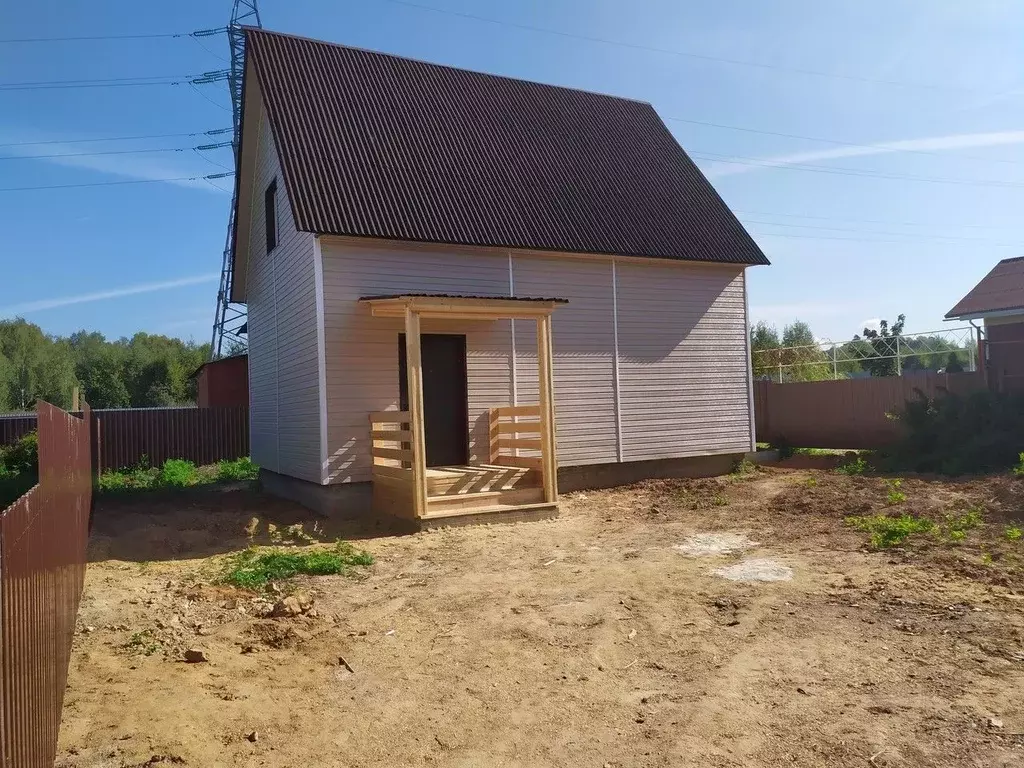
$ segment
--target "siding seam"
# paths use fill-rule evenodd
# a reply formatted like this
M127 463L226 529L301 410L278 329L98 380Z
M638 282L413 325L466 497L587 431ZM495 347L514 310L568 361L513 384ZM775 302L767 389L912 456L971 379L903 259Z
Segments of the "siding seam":
M272 301L274 308L275 367L275 432L276 454L276 470L279 474L281 470L280 435L280 407L281 403L280 392L280 321L277 294L277 271L278 259L274 258L272 253L267 252L266 257L270 262L271 269ZM276 189L274 205L276 215Z
M322 485L327 484L328 466L327 419L325 315L323 269L321 243L318 236L314 236L313 249L316 312L317 316L316 326L317 336L319 405L320 471L320 481Z
M515 320L509 320L511 337L510 370L511 406L518 406L517 381L516 344ZM515 296L514 284L513 261L512 251L508 248L508 264L509 294L510 298ZM518 454L518 449L512 453Z
M613 356L612 360L613 374L613 393L617 459L620 464L624 461L624 450L622 436L620 391L619 366L618 312L617 289L617 263L614 257L611 261L612 289L613 339Z

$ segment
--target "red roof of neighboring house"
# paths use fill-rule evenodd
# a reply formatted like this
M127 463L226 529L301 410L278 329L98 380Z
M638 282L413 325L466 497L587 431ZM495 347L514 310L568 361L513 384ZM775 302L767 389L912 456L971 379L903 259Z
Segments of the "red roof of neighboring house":
M464 70L247 27L246 48L266 104L297 228L307 232L426 242L747 264L768 264L762 252L648 103Z
M954 307L946 314L946 318L963 318L1001 311L1020 310L1024 314L1024 256L1002 260Z

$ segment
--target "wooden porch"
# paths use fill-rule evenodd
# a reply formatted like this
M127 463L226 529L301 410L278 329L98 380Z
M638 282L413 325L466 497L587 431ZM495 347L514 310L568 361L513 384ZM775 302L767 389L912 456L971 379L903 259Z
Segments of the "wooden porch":
M375 316L405 317L405 347L409 410L369 413L372 464L373 506L376 513L418 520L501 513L557 511L557 470L552 392L551 313L557 304L556 300L459 298L455 297L402 296L367 299ZM420 319L424 317L442 317L446 319L536 319L539 383L537 404L493 407L488 410L489 440L484 459L480 458L466 465L427 467L425 454Z

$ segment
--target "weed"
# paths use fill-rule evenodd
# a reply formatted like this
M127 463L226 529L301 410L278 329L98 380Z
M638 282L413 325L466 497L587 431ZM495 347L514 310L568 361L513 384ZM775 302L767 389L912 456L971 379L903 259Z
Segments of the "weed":
M885 480L888 489L887 498L887 503L891 506L901 504L906 502L907 498L906 494L900 490L902 484L902 480L898 478Z
M218 464L217 475L217 481L235 481L254 480L258 478L259 468L249 457L244 457L233 461L223 460Z
M871 533L871 546L875 549L884 549L901 543L915 533L926 533L934 530L935 524L928 520L905 514L895 517L878 514L871 516L852 516L845 519L847 525L861 531Z
M727 499L723 496L717 493L712 499L712 503L716 506L725 506L729 503Z
M981 556L981 562L987 565L993 563L993 558L990 552L984 552Z
M252 547L230 557L222 580L226 583L249 589L260 589L272 581L286 579L300 574L317 575L345 574L354 566L370 566L374 561L369 553L356 549L347 542L339 541L330 549L320 549L304 552L286 552L278 549L264 550Z
M1004 532L1005 538L1010 541L1016 541L1024 537L1024 530L1016 526L1007 526Z
M159 482L160 486L181 488L196 485L199 481L199 475L195 464L190 461L179 459L169 459L164 462L159 474Z
M1012 469L1013 475L1019 478L1024 478L1024 452L1018 453L1018 462Z
M967 537L968 532L982 524L983 508L974 506L967 508L964 512L957 514L948 513L945 517L945 521L939 533L950 541L956 543L964 541Z
M758 465L746 457L735 462L732 469L732 475L736 477L741 477L751 475L758 471Z
M122 646L122 648L131 652L149 656L161 649L159 642L155 639L151 630L143 630L133 634Z
M816 477L811 476L804 479L803 483L806 487L811 488L817 487L819 483Z
M841 466L836 469L837 472L850 476L862 475L871 469L866 460L859 455L856 459Z

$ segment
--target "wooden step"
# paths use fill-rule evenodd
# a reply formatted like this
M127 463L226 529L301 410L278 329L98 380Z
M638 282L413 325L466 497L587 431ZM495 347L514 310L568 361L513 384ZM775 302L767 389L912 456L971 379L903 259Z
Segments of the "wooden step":
M543 501L543 489L538 487L505 490L477 492L427 497L427 516L442 510L456 510L462 513L482 507L500 506L505 507L515 507L520 505L537 503Z
M539 503L505 505L501 504L468 509L456 509L428 510L426 515L419 519L428 520L459 517L474 516L505 512L557 510L558 503L539 502Z

